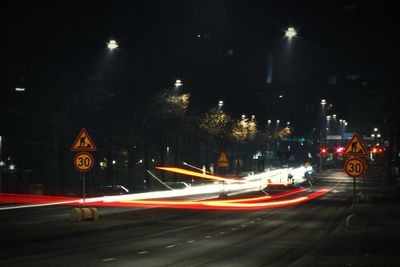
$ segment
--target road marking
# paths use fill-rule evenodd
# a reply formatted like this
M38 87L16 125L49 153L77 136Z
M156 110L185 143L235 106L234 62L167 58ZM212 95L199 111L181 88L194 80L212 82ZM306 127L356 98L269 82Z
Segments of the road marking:
M249 222L252 224L254 224L254 221Z
M190 241L187 241L187 243L194 243L196 241L192 240L188 240Z
M222 235L226 232L220 232L221 236Z
M142 251L138 252L138 254L147 254L149 252L147 251Z
M167 248L167 249L175 247L175 245L169 245L165 247Z
M232 228L232 231L235 231L236 229L237 228Z
M116 258L105 258L107 259L102 259L103 262L106 262L116 260Z
M206 239L208 239L212 237L213 236L205 236Z
M241 224L241 227L245 227L246 225L247 224L243 224L242 226Z

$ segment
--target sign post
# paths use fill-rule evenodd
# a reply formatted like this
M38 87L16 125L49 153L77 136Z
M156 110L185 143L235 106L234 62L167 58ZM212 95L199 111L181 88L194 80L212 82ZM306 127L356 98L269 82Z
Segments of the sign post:
M94 164L94 159L92 155L88 151L96 151L97 149L95 145L84 127L80 132L72 146L70 151L79 151L79 153L75 155L73 162L76 170L81 173L82 181L82 193L83 203L85 203L86 194L85 181L85 174L93 168Z
M356 157L367 157L368 154L361 140L357 134L354 134L348 143L344 151L343 155L353 156L347 160L344 167L345 171L349 176L353 177L353 215L355 215L356 203L356 177L363 175L365 169L365 165L363 160Z
M83 186L82 185L83 191L82 189L83 199L83 203L85 203L85 199L86 195L85 190L85 173L89 171L93 168L94 164L94 160L93 156L90 153L86 152L81 152L77 154L76 155L74 159L74 165L77 171L78 171L83 174L82 178Z

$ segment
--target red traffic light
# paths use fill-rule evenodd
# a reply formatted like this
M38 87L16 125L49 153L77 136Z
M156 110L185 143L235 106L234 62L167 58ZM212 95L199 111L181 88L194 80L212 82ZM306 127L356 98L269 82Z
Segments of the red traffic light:
M327 152L327 148L322 147L320 150L320 154L326 154Z

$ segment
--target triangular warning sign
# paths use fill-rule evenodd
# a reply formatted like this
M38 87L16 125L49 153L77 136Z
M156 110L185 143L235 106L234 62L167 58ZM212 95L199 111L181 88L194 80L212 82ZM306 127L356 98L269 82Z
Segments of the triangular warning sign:
M357 134L354 134L350 141L348 143L345 149L344 150L342 155L351 156L368 156L367 152L361 140Z
M83 128L80 132L76 139L71 148L71 151L96 151L97 149L94 143L88 134L85 128Z
M223 152L222 152L218 160L218 162L228 162L228 159L225 153Z
M227 168L229 166L229 162L227 157L225 153L223 152L222 152L218 160L218 167L222 168L220 167Z

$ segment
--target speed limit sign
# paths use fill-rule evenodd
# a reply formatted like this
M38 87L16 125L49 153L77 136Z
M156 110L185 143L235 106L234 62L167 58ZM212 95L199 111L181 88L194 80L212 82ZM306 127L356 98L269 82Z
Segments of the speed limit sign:
M76 155L73 162L76 169L80 172L86 172L90 171L93 167L94 163L94 159L92 155L90 153L86 152L81 152L77 154Z
M357 177L363 174L365 168L364 163L361 159L357 158L351 158L347 160L345 164L345 171L349 176L353 177Z

